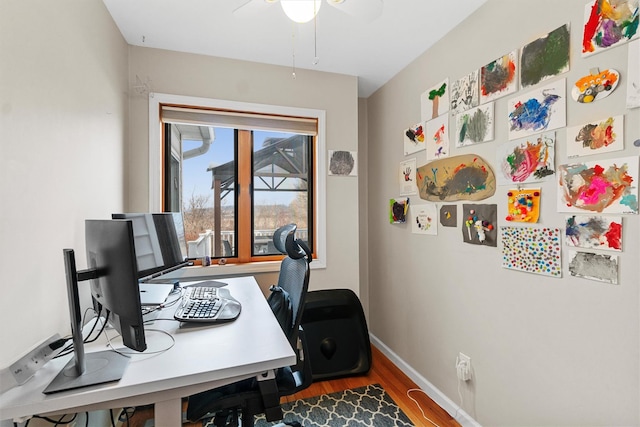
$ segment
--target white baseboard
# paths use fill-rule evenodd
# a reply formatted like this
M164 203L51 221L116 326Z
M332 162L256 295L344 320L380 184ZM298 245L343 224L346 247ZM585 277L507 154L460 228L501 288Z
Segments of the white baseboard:
M402 359L380 340L372 334L370 334L371 342L390 360L417 385L422 390L435 402L460 423L464 427L481 427L481 425L476 421L453 401L444 394Z

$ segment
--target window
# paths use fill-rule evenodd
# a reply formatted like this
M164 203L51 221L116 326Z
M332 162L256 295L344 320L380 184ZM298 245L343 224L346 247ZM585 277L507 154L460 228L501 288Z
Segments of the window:
M324 137L324 112L318 110L298 109L153 94L150 98L150 206L159 206L159 210L183 212L190 257L200 257L210 253L213 259L225 259L228 263L245 264L276 260L282 257L272 245L272 233L282 225L293 222L298 225L297 237L304 239L314 252L316 268L324 266Z

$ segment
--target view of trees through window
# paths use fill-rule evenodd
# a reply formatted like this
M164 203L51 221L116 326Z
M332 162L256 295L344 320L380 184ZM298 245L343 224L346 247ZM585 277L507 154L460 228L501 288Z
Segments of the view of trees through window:
M181 185L170 185L180 192L181 206L184 218L185 231L191 254L204 250L209 238L210 252L213 257L235 258L241 255L240 247L247 245L250 258L278 254L272 243L273 232L279 227L291 223L296 223L298 227L297 236L310 243L309 226L312 222L309 189L313 160L310 156L313 146L313 137L283 132L246 131L223 128L209 128L193 125L172 125L171 132L173 155L178 156L181 163L180 176L170 177L171 183L181 182ZM245 200L240 189L245 181L251 184ZM251 230L241 230L241 224L248 224ZM243 143L243 136L249 142ZM249 219L242 220L244 214Z

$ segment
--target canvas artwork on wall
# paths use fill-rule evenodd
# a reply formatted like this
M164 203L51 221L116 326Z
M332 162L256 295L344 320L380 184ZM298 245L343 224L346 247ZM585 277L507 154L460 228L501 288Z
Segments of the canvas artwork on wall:
M357 176L357 152L347 151L341 151L329 150L329 175L350 176Z
M568 250L569 264L568 269L571 276L583 278L613 284L618 284L618 256L614 255Z
M450 104L449 97L449 80L446 79L431 87L421 94L421 120L424 122L436 118L449 111Z
M425 137L426 157L427 161L435 160L449 156L450 151L449 132L449 114L447 113L426 122Z
M403 134L404 148L404 152L405 156L412 154L425 149L425 139L422 122L415 125L405 130Z
M515 183L527 183L551 180L555 172L555 132L548 132L539 135L514 141L507 142L497 147L496 151L497 155L497 163L500 169L497 173L499 185L512 185Z
M502 264L503 268L544 275L558 278L562 276L561 257L560 228L546 228L520 227L506 226L500 228L500 236L502 244Z
M522 47L520 57L520 83L522 89L535 85L543 81L569 71L570 35L569 24L566 24L535 40Z
M410 195L417 194L416 175L416 158L400 162L399 173L400 195Z
M470 109L457 115L456 118L456 147L461 147L494 140L494 103L490 102Z
M638 0L591 0L585 5L582 50L582 56L588 56L600 52L606 49L620 45L638 37L639 4Z
M467 75L453 82L451 86L450 95L450 110L452 114L457 114L479 105L479 70L475 70Z
M493 204L463 204L463 211L464 225L462 228L463 241L470 244L481 245L493 247L497 247L497 205Z
M564 212L638 214L638 156L585 162L579 162L558 166L557 170L559 187L557 193L557 211Z
M602 249L616 251L622 251L622 217L617 216L577 215L566 216L565 231L565 243L567 246L591 249Z
M553 130L566 126L566 79L563 78L552 82L542 87L509 99L508 106L509 138L511 140L524 137L547 130Z
M589 122L578 126L568 127L566 132L567 138L566 149L568 158L598 154L622 150L624 149L624 115L612 116L602 119Z
M396 224L405 223L406 221L407 211L408 213L410 198L403 198L395 199L391 198L389 202L389 222L392 224Z
M495 192L495 175L489 164L482 158L474 154L455 156L433 161L422 166L418 167L416 179L418 185L420 198L433 202L444 201L467 200L479 201L492 196Z
M626 108L631 109L640 107L640 39L631 42L628 47L628 62L627 85Z
M507 193L507 215L505 219L510 222L519 222L534 223L538 222L540 211L541 189L537 188L521 189L523 188L515 188L509 190Z
M480 68L480 103L483 104L515 92L517 89L518 63L518 55L517 50L510 52Z
M412 233L430 235L437 235L437 209L435 204L429 204L426 203L422 204L412 204L410 208L412 224Z

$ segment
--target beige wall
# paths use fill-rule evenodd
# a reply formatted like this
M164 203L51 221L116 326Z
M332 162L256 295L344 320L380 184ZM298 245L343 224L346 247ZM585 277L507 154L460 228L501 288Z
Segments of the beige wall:
M461 228L439 228L437 237L411 234L411 224L389 225L387 214L388 199L398 196L397 168L404 159L401 139L403 130L420 121L420 93L448 76L450 82L566 23L571 22L571 70L563 76L569 86L593 67L618 69L622 74L620 85L609 97L587 106L568 100L567 125L573 126L608 115L625 114L625 151L598 157L612 158L639 154L632 142L640 137L640 109L625 110L627 46L620 47L583 59L580 54L582 21L586 0L536 1L489 0L485 5L368 99L368 225L370 329L390 350L449 399L459 405L455 361L459 351L471 356L474 380L462 386L463 409L483 426L536 426L640 425L639 269L640 233L638 215L624 216L624 249L619 258L620 272L617 286L569 276L565 249L562 279L501 269L501 249L462 243ZM496 139L492 142L450 151L454 155L475 152L495 166L495 147L507 141L507 97L496 101ZM564 215L556 212L555 183L542 184L542 209L540 225L564 228ZM498 187L495 197L479 202L498 204L498 225L505 225L505 187ZM565 128L557 131L556 164L566 163ZM416 155L419 166L426 163L423 152ZM462 202L458 202L459 225Z
M127 113L127 46L101 0L86 0L1 0L0 5L0 202L0 271L2 275L0 305L0 367L8 366L33 345L57 332L64 336L70 332L62 252L63 248L75 248L78 268L86 268L84 249L84 218L107 218L112 211L123 209L124 166Z
M298 69L294 80L290 68L140 47L130 47L130 81L134 82L137 76L143 81L148 81L152 92L260 104L326 110L326 150L358 150L358 113L357 78L349 76L309 71ZM327 176L326 216L327 228L327 269L313 269L310 283L311 289L346 288L359 292L358 243L358 180L353 178ZM130 102L130 142L128 156L128 210L145 212L148 208L148 100L146 96L132 95ZM263 288L276 280L276 274L257 275Z

